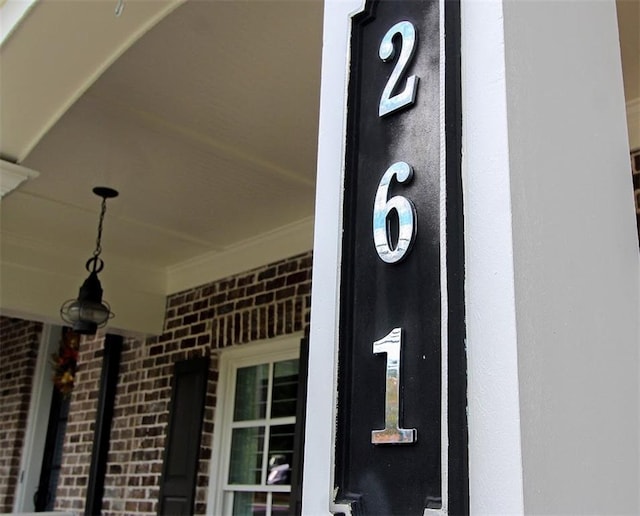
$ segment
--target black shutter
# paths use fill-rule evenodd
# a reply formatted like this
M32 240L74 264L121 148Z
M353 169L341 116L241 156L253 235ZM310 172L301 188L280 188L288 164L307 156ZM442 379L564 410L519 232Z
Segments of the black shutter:
M193 513L194 498L200 446L202 424L209 366L209 357L203 357L175 363L168 430L163 467L158 509L158 515L189 515Z
M54 507L55 498L62 458L62 452L68 416L70 399L63 396L58 390L53 389L51 405L40 477L38 489L34 495L34 506L36 512L51 511Z
M104 343L104 350L100 351L103 355L100 385L95 425L91 460L85 506L85 516L91 516L101 513L104 490L104 486L110 442L111 427L114 411L115 400L123 343L123 337L119 335L107 334Z
M290 516L300 516L302 513L302 488L303 474L304 438L305 432L308 370L309 340L309 328L307 327L304 338L300 341L299 374L296 413L296 420L294 442L294 449L290 505Z

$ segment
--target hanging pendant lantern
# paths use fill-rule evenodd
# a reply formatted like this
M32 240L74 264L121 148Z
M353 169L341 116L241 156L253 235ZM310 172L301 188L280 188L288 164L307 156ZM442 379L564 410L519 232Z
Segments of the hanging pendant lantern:
M81 334L92 335L96 333L98 328L105 326L108 320L114 316L108 303L102 300L103 291L98 276L104 267L104 261L100 258L101 250L101 240L104 216L106 212L106 199L118 196L117 191L107 187L95 187L92 192L102 198L102 202L96 247L92 257L86 263L86 269L90 274L80 288L78 298L69 300L62 304L60 311L62 319L73 327L74 331Z

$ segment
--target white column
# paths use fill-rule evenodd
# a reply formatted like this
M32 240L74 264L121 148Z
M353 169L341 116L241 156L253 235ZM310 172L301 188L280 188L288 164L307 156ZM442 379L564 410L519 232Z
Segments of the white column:
M333 450L332 446L335 410L333 395L335 391L338 330L338 305L341 245L340 236L342 203L346 98L350 20L349 13L359 10L364 2L360 0L325 0L324 15L324 41L322 63L316 202L311 325L303 489L303 514L316 516L329 513L333 487L332 464Z
M639 452L639 259L628 157L622 78L614 0L566 2L462 1L463 106L467 323L469 398L470 501L472 514L639 514Z
M524 510L520 426L520 408L517 361L517 341L510 184L509 128L506 91L507 86L504 47L503 4L499 1L468 1L461 4L463 123L463 176L465 231L465 278L468 380L469 469L470 509L472 514L522 514Z
M640 514L639 497L640 433L638 300L639 258L631 184L615 1L611 0L565 2L504 2L506 85L512 215L520 411L525 512L531 514Z
M614 1L532 2L462 0L463 178L464 184L470 493L472 514L572 513L639 513L639 423L640 274ZM340 263L340 221L349 23L348 14L360 7L360 1L326 1L319 146L310 362L303 502L303 514L328 514L332 492L332 445Z

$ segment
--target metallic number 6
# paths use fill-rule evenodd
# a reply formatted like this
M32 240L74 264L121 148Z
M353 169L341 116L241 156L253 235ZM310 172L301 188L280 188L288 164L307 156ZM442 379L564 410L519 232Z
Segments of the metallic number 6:
M394 328L391 332L381 339L373 343L373 354L386 353L386 364L385 417L385 428L381 430L371 430L371 444L409 444L417 441L417 429L406 429L399 427L400 411L400 359L402 332L401 328Z
M393 58L395 54L393 39L397 33L401 38L401 49L398 61L383 91L379 106L379 118L387 115L403 107L414 103L417 89L418 77L414 75L408 77L404 91L392 96L402 74L414 55L417 39L417 33L413 24L408 21L401 21L390 28L382 39L379 49L379 58L386 62Z
M412 169L406 162L396 162L387 169L379 183L374 201L373 220L373 238L378 256L386 263L395 263L403 259L412 246L417 224L414 204L408 199L401 196L395 196L387 200L388 190L394 175L399 183L409 182L414 174ZM389 215L392 210L396 210L398 217L398 238L397 245L393 249L390 234L390 227Z

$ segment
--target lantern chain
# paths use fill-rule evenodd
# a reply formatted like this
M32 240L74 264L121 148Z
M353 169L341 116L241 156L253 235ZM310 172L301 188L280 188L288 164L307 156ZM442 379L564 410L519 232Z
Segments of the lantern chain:
M102 200L100 217L99 220L98 231L96 243L96 248L93 254L93 258L98 258L102 251L101 246L101 239L103 227L103 222L106 211L106 198L103 198Z

